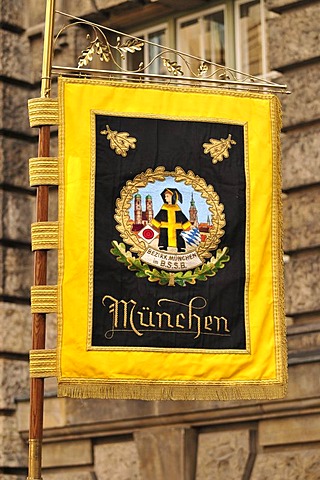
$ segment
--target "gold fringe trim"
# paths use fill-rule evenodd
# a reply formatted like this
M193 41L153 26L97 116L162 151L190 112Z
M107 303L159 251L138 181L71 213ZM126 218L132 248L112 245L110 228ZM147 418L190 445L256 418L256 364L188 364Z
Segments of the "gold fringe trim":
M55 377L57 374L57 355L55 349L40 349L38 350L30 350L29 356L30 362L29 368L30 370L30 378L36 378Z
M280 136L282 124L282 112L280 100L275 95L271 103L273 144L273 154L274 158L273 169L274 180L273 201L274 208L272 217L273 247L272 256L273 254L274 263L277 267L274 274L275 281L273 286L274 292L274 318L279 320L275 325L276 350L277 368L277 377L287 384L288 380L288 364L287 341L286 329L285 306L284 275L283 248L283 237L284 233L283 222L282 187L281 150Z
M31 224L31 233L32 251L36 250L51 249L58 249L58 222L38 222Z
M59 123L58 118L58 102L56 99L48 98L34 98L28 100L28 105L30 126L34 127L46 125L56 125Z
M58 382L58 397L85 398L118 399L136 399L152 401L159 400L219 400L223 401L244 399L249 400L271 400L285 397L287 390L286 384L277 383L271 384L241 384L238 382L234 384L224 385L211 385L204 382L200 385L195 385L195 383L182 385L172 383L172 385L162 384L124 383L119 384L113 383L98 383L63 381Z
M59 185L58 157L35 157L29 159L29 174L30 186L32 187L40 185Z
M52 313L57 312L58 300L58 286L53 286L44 285L42 286L31 286L31 313Z

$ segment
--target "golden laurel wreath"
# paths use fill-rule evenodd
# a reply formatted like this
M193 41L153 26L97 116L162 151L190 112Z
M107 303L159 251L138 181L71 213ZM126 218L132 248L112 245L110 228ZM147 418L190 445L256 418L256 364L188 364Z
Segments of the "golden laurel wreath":
M176 284L183 286L196 283L196 280L205 280L209 277L214 276L219 269L224 268L224 264L230 260L227 247L217 251L215 258L210 251L216 249L224 232L223 228L226 224L223 204L219 203L219 197L212 185L207 185L204 179L190 171L186 172L180 167L176 167L174 171L167 171L161 166L154 170L148 169L127 182L116 202L116 208L114 217L117 223L116 227L125 243L131 246L127 252L124 243L112 242L113 247L110 252L116 256L118 261L124 264L140 278L147 277L149 281L171 286ZM132 232L129 213L133 196L150 182L163 181L169 176L174 178L176 182L182 182L199 192L206 201L211 215L212 227L205 241L201 242L197 249L198 256L202 260L211 258L201 266L185 272L169 272L164 270L160 271L143 262L138 258L132 255L131 252L140 255L145 251L145 244Z

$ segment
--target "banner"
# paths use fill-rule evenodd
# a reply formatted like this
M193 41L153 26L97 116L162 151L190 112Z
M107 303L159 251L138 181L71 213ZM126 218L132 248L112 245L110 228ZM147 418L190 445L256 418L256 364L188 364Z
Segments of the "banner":
M57 374L59 395L78 397L157 399L251 399L283 397L286 390L286 362L281 237L279 140L280 126L280 109L278 99L274 95L159 85L145 85L106 81L59 79L59 243L58 320Z

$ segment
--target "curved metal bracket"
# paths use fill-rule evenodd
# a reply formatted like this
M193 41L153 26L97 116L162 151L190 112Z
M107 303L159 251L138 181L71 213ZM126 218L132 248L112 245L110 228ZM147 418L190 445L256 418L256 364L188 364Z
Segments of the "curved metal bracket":
M72 27L81 25L91 29L91 34L87 34L87 47L79 54L77 67L71 67L53 66L53 73L77 76L94 77L118 77L120 74L122 79L126 79L153 82L151 81L185 84L193 84L211 86L213 85L218 88L236 88L268 92L290 93L287 89L287 85L278 84L186 53L115 30L57 10L60 15L70 18L73 22L62 27L55 38L55 43L66 30ZM146 65L141 61L137 68L131 71L123 66L128 55L135 53L150 45L157 48L158 52ZM167 71L166 75L149 73L149 67L160 58ZM95 57L99 58L102 63L110 65L109 69L94 69L88 67ZM107 33L117 35L116 43L112 44L107 37ZM194 61L199 62L196 70L191 66Z

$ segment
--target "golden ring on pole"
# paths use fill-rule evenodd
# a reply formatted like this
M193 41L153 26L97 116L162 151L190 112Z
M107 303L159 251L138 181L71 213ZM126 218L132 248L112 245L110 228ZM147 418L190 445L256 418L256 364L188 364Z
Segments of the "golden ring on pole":
M41 468L42 446L42 441L38 439L29 439L29 474L27 478L27 480L42 480L42 477L38 475L40 474L41 476Z

